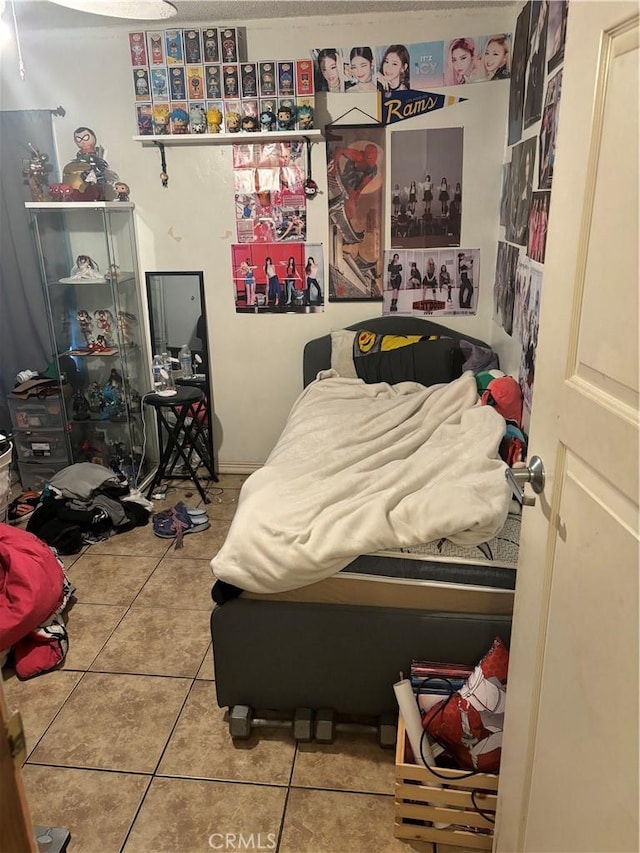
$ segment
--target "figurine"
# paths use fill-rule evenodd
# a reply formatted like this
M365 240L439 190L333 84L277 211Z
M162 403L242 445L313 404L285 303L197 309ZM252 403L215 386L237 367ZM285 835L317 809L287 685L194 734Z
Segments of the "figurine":
M226 128L229 133L236 133L240 132L241 126L241 115L235 111L231 111L226 114Z
M259 128L258 119L254 116L248 115L242 117L241 122L241 128L243 132L257 132Z
M87 347L90 345L91 339L91 335L93 328L93 324L91 316L86 309L77 309L77 318L80 330L85 339Z
M106 309L97 309L94 313L94 317L96 322L96 326L102 333L97 339L100 344L104 342L104 346L108 347L112 347L112 337L114 325L114 319L110 310ZM102 336L103 341L99 340Z
M113 281L117 282L119 277L119 269L120 269L118 265L114 263L109 266L109 270L105 274L104 276L107 281Z
M64 183L55 183L50 185L51 199L52 201L61 202L71 201L73 196L74 189L71 185Z
M281 130L290 130L294 129L295 123L295 110L293 107L286 105L281 105L278 109L277 115L278 129Z
M272 111L266 110L260 113L260 127L263 132L268 132L276 130L277 121L277 117Z
M314 111L310 105L303 105L297 109L298 127L301 130L313 129Z
M89 411L94 414L101 414L104 412L105 402L101 388L97 382L93 381L88 388L88 395Z
M208 133L220 133L223 118L219 108L213 107L206 112L207 124Z
M102 281L103 277L100 273L98 264L88 255L81 254L77 256L76 261L71 270L70 274L70 278L75 280L90 281Z
M90 406L88 401L82 392L83 391L77 390L73 396L73 420L86 420L90 418Z
M184 134L188 133L189 117L186 111L181 108L174 108L170 114L172 134Z
M135 315L124 311L119 311L117 323L121 338L124 345L132 346L135 343L132 332L133 328L138 326L138 320Z
M109 164L102 158L103 150L97 143L95 132L88 127L80 126L74 132L74 141L78 148L75 160L65 166L63 172L63 180L73 188L75 200L105 200L106 171Z
M30 160L23 160L23 167L22 174L29 186L33 202L45 202L50 200L50 189L48 185L48 176L54 167L50 164L48 155L39 153L41 152L29 142L28 147L31 152L31 156Z
M105 405L105 411L110 420L115 421L119 421L126 420L126 409L123 396L123 381L122 377L114 367L110 373L109 377L102 390L102 394Z
M129 202L130 187L125 182L119 181L114 184L114 189L116 193L116 200L123 202Z
M206 132L207 128L207 118L203 108L198 105L192 105L189 111L190 127L191 133L198 134L202 134Z

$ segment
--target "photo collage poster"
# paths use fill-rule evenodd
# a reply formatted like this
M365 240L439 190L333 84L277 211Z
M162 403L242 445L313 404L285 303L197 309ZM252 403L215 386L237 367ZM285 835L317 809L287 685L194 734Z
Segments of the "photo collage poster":
M128 34L138 135L171 135L217 133L241 133L312 129L314 125L314 96L313 65L310 58L253 62L245 60L242 28L207 26L205 27L132 32Z
M240 143L232 145L236 226L238 243L259 242L266 243L287 242L305 242L307 233L306 198L304 190L305 174L304 140L295 140L264 143Z
M516 275L518 266L519 252L518 248L505 242L499 241L498 248L494 288L494 319L505 331L509 336L513 335L514 311L514 306L516 298Z
M463 128L438 128L393 133L391 137L391 248L421 248L460 246L462 208Z
M384 228L385 159L385 129L377 126L328 126L326 141L328 185L329 231L329 301L378 300L382 298L382 276Z
M306 314L324 311L324 286L325 274L322 244L290 243L233 243L232 249L233 291L236 313L267 314Z
M438 88L508 79L511 74L511 33L497 33L483 36L462 36L447 40L401 44L316 48L311 51L314 67L315 91L330 93L353 93L381 91L388 94L398 91L427 91Z
M480 249L441 248L437 249L427 249L389 250L384 252L384 288L383 315L395 314L438 317L460 315L475 315L477 311L480 270Z

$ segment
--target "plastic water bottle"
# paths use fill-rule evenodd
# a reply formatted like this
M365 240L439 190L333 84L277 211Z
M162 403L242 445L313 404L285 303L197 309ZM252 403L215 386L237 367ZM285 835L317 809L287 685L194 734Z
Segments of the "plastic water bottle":
M192 358L190 349L187 343L181 347L179 355L180 366L182 370L182 374L183 378L191 378L192 374Z
M153 389L157 393L165 389L166 385L162 375L163 369L163 361L161 356L156 354L153 359L152 368Z

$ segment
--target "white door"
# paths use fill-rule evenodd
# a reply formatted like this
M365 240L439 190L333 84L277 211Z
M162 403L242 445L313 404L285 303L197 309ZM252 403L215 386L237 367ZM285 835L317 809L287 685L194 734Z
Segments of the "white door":
M495 850L504 853L621 853L638 849L638 311L638 4L572 0L569 10L557 149L544 279L529 451L542 457L547 470L547 485L535 508L525 508L515 607Z

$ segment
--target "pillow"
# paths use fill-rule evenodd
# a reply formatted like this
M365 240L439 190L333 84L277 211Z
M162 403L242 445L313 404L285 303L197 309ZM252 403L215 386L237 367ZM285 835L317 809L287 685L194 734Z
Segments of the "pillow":
M489 370L499 368L499 362L497 354L489 347L483 347L463 339L458 343L464 355L465 359L462 369L464 371L470 370L475 374L481 371Z
M356 332L344 329L331 331L331 368L335 370L340 376L348 378L358 378L354 365L353 359L354 343Z
M505 420L512 421L519 427L521 426L523 404L522 391L517 381L512 376L504 376L491 381L481 396L482 405L492 405Z
M461 375L463 357L461 351L454 340L449 338L423 338L409 344L390 349L372 350L365 354L360 354L353 358L357 375L367 383L384 382L394 384L404 381L413 381L426 386L450 382ZM359 342L357 338L353 347Z
M442 746L449 755L464 769L490 773L497 772L500 764L509 654L506 647L500 638L496 637L491 648L476 667L464 686L451 696L440 702L424 714L422 723L429 736Z

